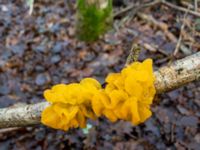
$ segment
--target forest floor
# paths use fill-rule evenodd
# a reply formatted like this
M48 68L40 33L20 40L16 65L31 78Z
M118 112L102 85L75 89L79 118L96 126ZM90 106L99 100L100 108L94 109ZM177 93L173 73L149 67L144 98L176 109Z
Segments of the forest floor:
M200 18L185 11L179 11L163 4L157 4L141 9L135 14L133 9L126 12L118 14L114 22L114 28L98 41L92 44L87 44L76 39L75 32L75 8L72 2L72 7L68 7L66 2L62 0L53 1L49 0L39 0L35 2L32 16L28 15L28 10L23 1L1 0L0 3L0 108L6 107L40 102L44 100L43 95L43 91L53 85L60 83L65 83L76 82L85 77L93 77L97 79L102 83L107 74L111 72L118 72L124 65L133 43L140 44L142 49L139 59L152 58L154 62L154 70L171 62L197 52L200 48ZM94 121L89 122L92 127L88 132L81 129L75 129L65 132L51 129L42 125L31 127L16 128L7 130L0 129L0 150L47 150L70 149L92 149L105 150L109 149L120 150L140 149L149 150L157 149L161 150L168 149L172 150L199 149L200 145L200 82L194 82L173 91L156 96L155 103L152 107L153 115L149 120L142 124L134 127L130 123L121 121L114 123L110 122L104 118ZM114 11L118 12L126 8L130 4L129 0L125 6L116 6ZM187 6L180 6L186 8L187 10Z

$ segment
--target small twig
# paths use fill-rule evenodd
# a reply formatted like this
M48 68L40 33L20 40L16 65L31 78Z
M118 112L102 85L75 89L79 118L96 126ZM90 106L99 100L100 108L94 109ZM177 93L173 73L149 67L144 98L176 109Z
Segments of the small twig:
M195 43L195 39L193 38L192 37L196 37L195 36L196 32L197 34L196 29L196 24L194 24L193 26L192 24L191 31L192 36L191 38L192 40L191 41L189 44L189 45L190 51ZM198 43L197 41L196 44Z
M120 11L116 12L113 17L115 18L129 11L135 7L135 5L133 4L130 5Z
M179 39L178 39L175 49L173 53L173 57L174 55L175 57L178 52L181 44L182 39L182 35L180 30L180 32ZM181 31L184 27L184 26L183 24L181 27Z
M65 0L64 2L68 8L71 13L73 6L73 5L71 1L69 0Z
M146 43L140 45L143 45L141 46L148 50L154 52L158 52L167 57L169 57L169 54L157 46Z
M125 65L126 66L127 66L133 62L138 60L139 54L141 50L140 46L137 44L133 43L128 57L127 58Z
M139 11L140 10L143 8L150 7L155 5L161 3L161 0L155 0L155 1L143 4L144 5L137 5L133 4L133 3L128 6L120 11L115 13L113 16L115 18L116 18L129 11L132 10L130 15L128 15L122 19L123 20L119 23L122 25L117 26L116 24L115 27L115 28L118 32L119 27L123 25L122 24L127 23L129 23Z
M29 9L29 13L27 14L31 15L33 11L34 0L26 0L26 4L28 5Z
M0 134L4 134L10 132L16 131L23 128L19 127L12 127L14 128L10 128L0 129Z
M184 30L185 26L185 22L187 21L185 21L188 14L188 10L187 12L185 12L183 19L183 21L180 31L179 39L178 39L175 50L174 51L173 56L177 56L176 55L178 52L181 45L182 38L182 34ZM188 9L189 11L189 6Z
M194 9L196 13L198 10L198 0L194 0Z
M171 142L174 142L174 130L176 126L177 125L173 124L171 126Z
M190 9L197 11L199 11L200 10L198 6L198 0L197 0L197 10L195 10L195 4L196 6L195 2L194 4L192 4L188 1L181 1L181 5L187 7L185 8L190 7ZM199 2L200 2L200 1L199 0Z
M152 15L147 15L143 13L139 13L137 14L138 16L139 17L144 20L147 21L147 22L152 24L156 26L162 30L166 35L168 39L175 43L177 42L177 38L170 32L169 33L168 26L168 25L163 22L160 22L155 19Z
M157 4L161 3L161 0L155 0L155 1L143 4L144 5L138 6L137 6L134 4L133 3L128 6L120 11L115 13L114 15L114 19L115 18L131 10L133 10L136 14L140 9L153 6Z
M169 2L167 2L163 0L162 3L163 4L174 9L184 12L187 12L188 10L188 13L193 15L197 17L200 17L200 13L190 10L187 9L179 6L177 6Z

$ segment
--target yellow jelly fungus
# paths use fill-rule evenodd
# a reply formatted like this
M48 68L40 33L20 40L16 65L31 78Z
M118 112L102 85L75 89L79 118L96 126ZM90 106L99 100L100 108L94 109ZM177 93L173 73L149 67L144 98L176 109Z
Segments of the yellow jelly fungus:
M42 123L53 128L67 130L70 128L85 127L87 118L94 119L101 116L104 116L113 122L119 119L130 121L134 125L141 123L148 119L151 115L150 106L152 104L155 93L155 89L154 84L155 78L153 72L152 63L152 59L147 59L141 63L139 62L135 62L126 67L122 69L120 73L111 73L107 76L105 80L107 84L104 90L96 79L88 78L83 79L80 83L74 83L66 85L64 84L59 84L52 87L52 89L44 91L44 96L47 101L52 104L42 112L42 117L41 119Z
M55 85L51 90L47 90L44 92L44 96L46 100L50 102L53 105L51 105L45 109L42 113L42 117L41 119L42 123L53 128L67 130L70 128L83 127L85 127L86 123L86 117L88 118L95 119L96 117L91 107L90 100L94 95L101 87L100 83L94 79L90 78L86 78L81 81L80 84L74 83L66 85L62 84Z

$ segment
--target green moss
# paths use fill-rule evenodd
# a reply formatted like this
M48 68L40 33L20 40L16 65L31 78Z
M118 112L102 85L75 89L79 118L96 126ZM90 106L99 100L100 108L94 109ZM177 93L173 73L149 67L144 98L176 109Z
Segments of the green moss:
M90 42L97 40L100 36L101 35L103 34L111 27L113 18L112 15L112 0L108 0L108 4L105 8L101 8L97 5L99 4L88 4L86 1L88 0L77 0L77 19L76 26L77 36L80 40Z

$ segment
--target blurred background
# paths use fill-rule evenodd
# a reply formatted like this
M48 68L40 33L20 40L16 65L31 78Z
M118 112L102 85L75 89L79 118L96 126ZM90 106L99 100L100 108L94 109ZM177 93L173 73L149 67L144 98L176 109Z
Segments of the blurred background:
M135 43L141 46L140 60L147 58L152 58L154 62L154 70L175 60L183 58L200 50L200 17L198 17L200 10L192 1L167 1L167 4L156 3L148 6L143 6L147 3L151 3L154 1L144 0L113 0L114 8L114 15L113 28L97 41L92 43L82 42L76 39L75 24L75 13L76 11L75 0L34 0L32 15L28 14L30 10L25 1L21 0L0 0L0 108L35 103L43 101L43 91L55 84L76 82L85 77L93 77L103 83L106 75L111 72L118 72L123 68L132 46ZM171 92L156 96L155 103L152 107L153 115L150 119L143 124L135 127L127 122L119 121L115 123L110 122L104 118L100 118L97 122L89 121L91 129L72 129L66 132L54 130L44 126L38 125L33 127L15 128L8 130L0 129L0 150L42 150L75 149L93 149L104 150L108 149L123 150L128 150L133 149L142 150L167 149L171 150L200 149L200 82L194 82L180 88ZM181 11L168 5L168 3L178 7L185 8L185 11ZM198 13L196 15L190 14L188 10Z

